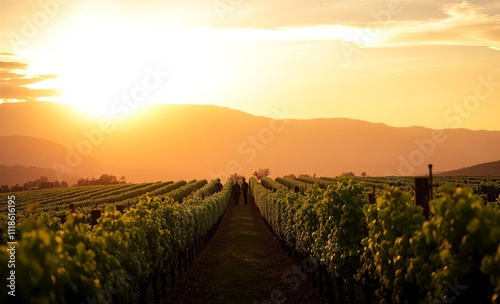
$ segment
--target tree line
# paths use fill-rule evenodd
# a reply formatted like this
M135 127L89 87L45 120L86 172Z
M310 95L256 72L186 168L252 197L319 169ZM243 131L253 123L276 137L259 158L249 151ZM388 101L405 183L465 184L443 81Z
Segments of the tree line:
M14 186L0 185L0 193L14 192L18 191L33 190L41 189L58 188L64 188L69 187L68 182L64 181L50 181L48 177L42 176L35 180L25 182L23 185L17 184ZM126 183L126 178L127 177L123 176L118 179L116 176L108 174L102 174L98 179L94 178L80 178L74 186L104 185L109 185L113 184Z

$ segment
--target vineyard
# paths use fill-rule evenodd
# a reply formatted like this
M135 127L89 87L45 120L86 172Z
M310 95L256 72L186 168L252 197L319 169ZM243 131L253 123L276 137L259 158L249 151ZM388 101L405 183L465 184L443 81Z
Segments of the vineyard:
M130 185L53 190L58 194L57 199L65 203L71 203L73 209L62 222L59 218L61 203L37 203L50 195L49 191L13 193L8 195L20 202L34 200L34 205L18 204L19 222L17 239L15 268L17 277L16 296L17 303L114 303L125 302L139 294L140 302L146 302L147 289L151 285L156 302L165 293L167 276L171 278L172 285L177 275L182 278L182 273L206 245L215 232L230 200L232 180L228 180L220 192L212 193L216 180L210 183L203 181ZM86 209L95 203L105 209L93 228L86 220ZM0 263L7 266L9 258L6 248L2 248ZM117 211L117 204L127 203L127 211ZM5 278L9 278L9 270L2 266L0 273ZM5 300L9 287L4 284L0 288ZM2 220L3 230L7 225L7 220ZM136 197L142 193L147 193L142 197Z
M413 177L378 178L316 177L300 176L256 179L249 179L250 193L263 221L278 244L307 277L322 302L338 303L500 303L500 179L479 177L433 177L431 184L428 216L415 202L416 190ZM167 299L167 288L173 288L190 267L197 268L195 261L214 236L231 201L233 181L229 179L224 185L222 191L214 193L215 181L201 180L103 186L85 186L6 193L6 197L15 197L16 215L16 303L159 303ZM0 275L5 278L10 276L8 246L3 242L0 254ZM0 228L5 239L9 220L5 212L0 215ZM3 297L7 296L10 287L4 283L0 288Z
M265 220L285 251L311 275L314 285L318 286L321 294L325 291L331 303L373 303L495 303L500 302L500 211L498 193L500 186L495 180L457 178L452 180L440 178L433 181L433 192L435 199L431 201L429 219L424 218L422 207L414 205L412 180L403 178L393 179L375 178L371 179L325 178L320 179L306 177L296 179L284 178L270 179L265 177L260 184L254 177L249 181L256 204ZM371 191L375 192L376 201L370 204L369 195ZM475 189L458 187L467 185L474 185Z

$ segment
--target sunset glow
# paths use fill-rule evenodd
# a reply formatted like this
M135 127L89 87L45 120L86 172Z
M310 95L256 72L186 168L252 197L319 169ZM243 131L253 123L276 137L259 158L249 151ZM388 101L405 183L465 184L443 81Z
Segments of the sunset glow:
M270 110L285 107L297 118L346 117L401 126L419 125L436 128L461 127L475 129L500 130L500 124L494 114L500 112L498 89L500 59L498 30L500 7L498 3L461 1L413 2L391 1L339 1L279 2L272 5L262 2L225 4L198 1L197 6L153 0L142 6L138 1L123 2L82 0L64 4L54 1L47 7L31 0L32 5L8 5L2 12L0 45L2 68L2 87L1 100L51 100L72 104L86 113L103 116L120 116L112 108L119 96L132 94L131 90L143 81L148 69L159 68L169 74L168 79L147 93L140 103L205 104L229 107L257 115L270 115ZM494 86L487 102L469 108L470 115L459 125L450 122L450 115L465 116L455 111L474 91L481 78L492 78ZM14 69L7 67L8 62L24 64Z

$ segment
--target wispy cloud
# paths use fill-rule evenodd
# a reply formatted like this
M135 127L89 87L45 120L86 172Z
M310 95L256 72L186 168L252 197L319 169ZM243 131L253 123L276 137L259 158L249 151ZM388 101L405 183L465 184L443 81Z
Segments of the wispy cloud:
M25 63L13 61L0 61L0 101L35 101L43 97L51 97L60 95L56 89L37 89L29 88L28 85L36 84L46 80L57 78L57 75L36 75L28 76L28 65Z
M436 45L476 46L500 50L500 3L490 3L479 5L464 2L440 3L438 8L428 9L434 17L422 18L420 14L415 15L414 18L402 17L398 14L384 20L377 20L373 15L370 21L328 22L323 18L318 18L314 24L311 19L303 22L305 23L282 22L281 26L269 27L229 27L224 29L208 26L203 26L199 28L216 41L251 42L284 42L339 41L352 43L359 47L398 47ZM335 1L321 3L322 7L358 6L368 9L374 5L387 5L387 1ZM405 12L408 6L425 4L427 8L437 4L429 1L418 2L414 1L405 1L401 6L401 11ZM311 5L307 11L317 11L319 6ZM365 15L378 10L366 10Z
M380 43L374 46L390 47L422 45L448 45L471 46L487 47L493 49L500 50L500 7L499 3L481 6L464 1L459 3L444 5L442 10L446 17L441 19L402 21L395 23L383 31Z

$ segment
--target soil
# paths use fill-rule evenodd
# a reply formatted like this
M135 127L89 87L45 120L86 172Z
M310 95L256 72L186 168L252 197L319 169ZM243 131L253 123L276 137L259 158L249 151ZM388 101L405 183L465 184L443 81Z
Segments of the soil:
M265 224L251 197L249 197L249 205L238 204L236 207L232 201L222 221L212 240L181 280L177 281L174 290L168 289L167 303L184 304L197 303L210 304L241 303L258 304L299 303L318 304L327 302L326 297L320 299L318 289L314 288L299 267L293 265L292 261L280 247Z

